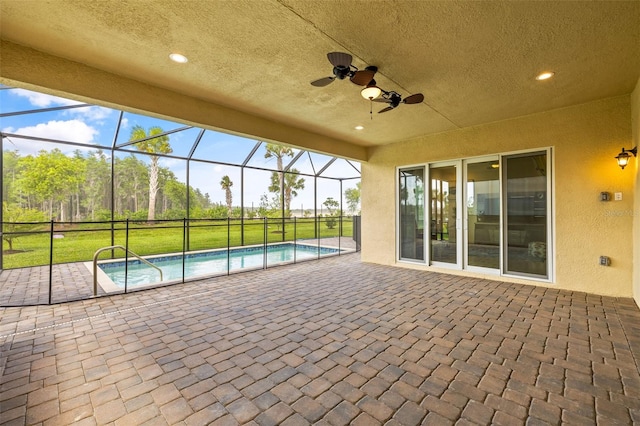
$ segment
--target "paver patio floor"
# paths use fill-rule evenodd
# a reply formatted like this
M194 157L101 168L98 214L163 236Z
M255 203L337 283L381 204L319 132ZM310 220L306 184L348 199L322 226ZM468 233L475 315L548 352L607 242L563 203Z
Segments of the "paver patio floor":
M232 424L287 425L322 424L403 425L426 424L640 424L640 311L631 299L613 298L362 263L356 254L139 292L59 305L0 309L0 415L2 424L119 424Z

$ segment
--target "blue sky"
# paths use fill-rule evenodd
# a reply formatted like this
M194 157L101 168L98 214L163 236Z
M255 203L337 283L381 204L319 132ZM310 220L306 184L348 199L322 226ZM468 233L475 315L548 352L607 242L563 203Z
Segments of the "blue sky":
M90 106L69 109L12 116L0 118L1 132L108 147L112 145L118 122L120 111L98 106ZM241 163L256 144L255 140L218 132L207 131L195 152L194 157L236 164ZM224 203L225 195L219 184L221 177L228 174L233 182L234 205L240 205L240 168L192 161L190 171L190 181L191 185L210 195L211 201ZM0 90L0 114L76 105L81 104L75 101L17 88ZM166 131L182 128L183 124L125 112L122 120L117 143L128 142L132 127L139 125L146 129L156 125ZM257 208L262 194L266 193L270 180L270 172L245 169L245 206ZM42 149L50 150L56 147L69 155L76 150L89 150L93 148L48 143L12 137L5 140L4 150L18 150L21 155L35 154ZM169 135L174 155L187 157L200 130L194 128ZM302 156L293 166L302 172L313 173L313 165L318 172L332 157L314 153ZM292 202L292 209L313 209L313 177L306 177L305 188ZM318 199L320 205L328 196L338 199L340 195L339 182L327 179L318 179ZM344 160L338 159L322 175L336 177L358 177L358 172ZM186 160L162 157L159 164L172 170L180 181L186 182ZM264 146L260 146L248 164L253 166L272 169L276 168L275 159L264 159ZM358 180L349 180L343 182L343 190L354 187ZM122 152L115 152L120 157L130 154ZM143 161L147 161L147 156L138 156ZM300 151L294 148L294 155ZM355 166L359 169L359 164L354 162Z

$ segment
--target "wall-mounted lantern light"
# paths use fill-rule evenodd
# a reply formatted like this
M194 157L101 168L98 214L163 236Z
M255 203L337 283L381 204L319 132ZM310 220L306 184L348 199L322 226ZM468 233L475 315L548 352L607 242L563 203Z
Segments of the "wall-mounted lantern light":
M635 158L637 155L637 147L634 147L634 148L630 150L626 150L622 147L622 152L620 153L615 157L617 160L618 165L623 169L627 166L631 157L629 154L630 152Z

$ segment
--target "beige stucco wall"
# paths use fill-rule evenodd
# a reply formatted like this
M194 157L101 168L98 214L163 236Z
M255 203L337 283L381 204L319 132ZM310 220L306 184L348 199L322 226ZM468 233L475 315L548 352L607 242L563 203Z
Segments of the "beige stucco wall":
M634 205L634 223L633 230L634 252L633 296L638 306L640 307L640 174L637 173L638 158L636 158L636 184L635 188L636 194ZM631 118L632 124L633 146L636 147L640 145L640 78L631 96Z
M396 262L395 167L538 148L552 147L554 168L553 183L555 194L555 275L552 283L544 283L528 280L503 279L514 281L613 296L631 297L633 261L632 235L635 179L637 165L633 163L621 171L613 157L624 147L630 148L632 144L631 113L631 96L623 96L505 121L434 135L370 150L368 163L362 164L362 207L363 211L362 248L362 261L409 267L432 269L427 266L418 266ZM623 193L623 201L600 202L599 195L602 191ZM598 260L600 255L610 256L612 263L609 267L600 266ZM503 278L490 276L493 280Z

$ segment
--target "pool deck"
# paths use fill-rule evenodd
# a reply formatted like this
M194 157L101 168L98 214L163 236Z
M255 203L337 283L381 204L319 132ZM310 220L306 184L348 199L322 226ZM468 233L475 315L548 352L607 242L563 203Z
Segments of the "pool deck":
M0 271L0 306L11 306L44 305L49 304L49 267L44 265L39 267L25 268ZM52 269L52 286L51 303L61 303L83 299L89 299L93 297L93 274L85 262L54 265ZM355 241L349 237L336 238L324 238L320 240L299 240L299 244L314 245L320 245L324 247L332 247L350 250L356 250ZM99 285L97 295L101 296L106 294L105 290Z
M137 292L57 305L0 309L0 410L4 424L225 425L474 425L640 424L640 311L632 300L363 263L357 253L315 261Z

